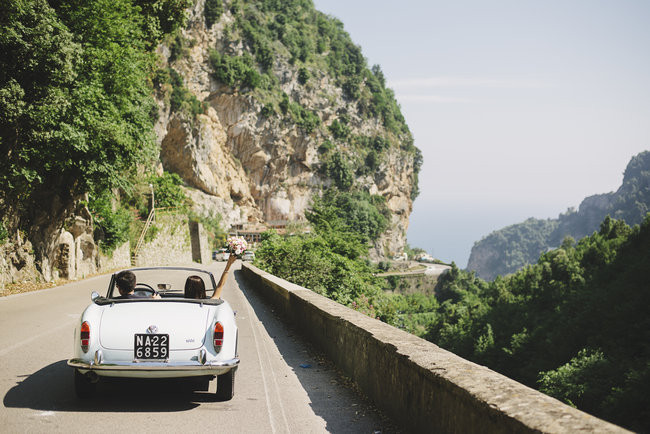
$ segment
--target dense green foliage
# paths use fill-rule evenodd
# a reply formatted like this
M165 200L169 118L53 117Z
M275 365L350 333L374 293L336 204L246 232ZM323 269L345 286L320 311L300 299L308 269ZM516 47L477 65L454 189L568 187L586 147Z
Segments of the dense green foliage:
M94 218L94 225L95 229L94 238L99 245L103 252L110 252L129 239L130 229L134 219L134 213L113 199L115 198L107 191L103 191L98 197L91 197L88 206Z
M327 234L332 232L346 234L350 237L358 238L361 243L366 244L372 240L376 240L387 228L389 212L385 205L385 199L381 196L373 195L359 191L345 192L334 189L329 189L324 192L322 196L314 198L311 209L305 215L319 233Z
M387 305L387 300L382 290L385 282L372 274L377 271L364 258L368 253L368 242L375 239L386 227L386 211L383 198L360 192L343 192L336 189L329 189L323 193L322 197L315 197L311 210L305 215L312 226L313 232L304 234L281 236L273 232L265 234L262 244L256 252L256 264L269 272L315 291L370 315L387 320L393 318L393 309Z
M522 223L509 226L490 234L475 244L467 267L476 271L478 275L485 279L492 279L498 275L503 275L514 272L524 266L535 262L541 253L558 246L567 235L575 239L580 239L596 231L600 222L608 215L623 220L630 225L639 224L650 209L650 151L645 151L633 157L626 168L622 185L616 192L592 196L585 199L580 206L578 211L571 209L557 218L545 220L529 219ZM490 258L482 263L481 258Z
M381 291L377 284L377 278L373 277L371 267L356 258L361 245L353 246L351 241L343 234L329 233L325 234L317 233L282 237L274 233L266 233L260 248L256 252L256 264L267 271L333 299L345 305L350 305L364 296L381 296ZM342 246L350 247L346 251Z
M176 112L183 112L192 116L205 113L207 103L200 102L193 93L192 93L185 87L183 79L173 68L166 68L168 69L158 71L156 78L160 80L164 80L172 86L172 90L170 98L170 110Z
M381 203L373 203L373 196L331 189L315 200L308 217L313 233L282 237L268 232L257 254L256 264L267 271L322 294L355 309L425 338L459 355L489 367L588 412L633 429L649 430L650 418L647 391L650 387L650 288L646 272L650 269L650 215L641 226L630 227L623 222L608 218L603 221L598 232L577 242L567 237L560 248L543 253L537 263L507 277L487 282L455 266L440 277L435 287L408 294L388 293L401 285L401 278L392 276L382 281L373 276L378 270L362 259L367 252L367 243L380 228Z
M184 20L183 10L190 3L186 0L133 1L129 0L29 1L7 0L0 3L0 50L3 54L0 60L0 142L2 153L0 160L0 198L6 210L12 210L20 217L21 225L28 226L35 213L46 213L54 192L62 203L70 203L81 194L89 192L99 198L112 187L127 187L137 165L156 157L152 126L157 112L153 102L150 81L154 60L150 49L167 32L174 31Z
M153 174L137 181L131 188L116 195L109 191L89 195L88 208L93 216L95 229L95 238L104 252L110 252L124 242L130 240L133 248L136 244L141 228L140 223L147 218L151 210L151 189L154 189L155 208L172 208L176 211L183 212L187 211L188 199L181 187L182 181L177 174L165 172L160 176ZM211 220L206 218L204 223L211 223Z
M231 56L226 54L222 54L215 50L210 51L210 62L214 72L215 78L224 83L230 86L234 86L253 89L257 88L262 83L262 78L256 67L254 60L248 53L241 56Z
M223 4L223 0L206 0L204 7L204 16L207 27L209 28L216 22L217 22L221 15L224 11Z
M490 367L531 386L539 386L542 390L591 413L635 429L650 429L650 403L646 392L650 389L650 288L646 272L650 269L650 216L639 226L631 228L623 222L607 218L602 223L599 231L575 244L568 238L560 248L543 254L536 265L529 266L506 278L499 278L489 283L454 267L452 272L442 277L437 289L438 299L441 304L428 328L428 339L462 356Z
M354 173L351 165L348 159L341 152L333 152L323 163L320 168L321 172L331 179L337 188L343 191L349 190L354 185Z

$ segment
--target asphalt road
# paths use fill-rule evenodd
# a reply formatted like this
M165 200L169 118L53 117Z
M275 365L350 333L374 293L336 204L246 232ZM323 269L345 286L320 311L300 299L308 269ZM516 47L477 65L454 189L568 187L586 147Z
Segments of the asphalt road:
M195 432L240 433L357 433L394 432L395 428L356 393L330 363L322 357L294 331L279 320L271 309L260 300L235 271L228 281L223 294L237 312L241 364L236 374L235 397L229 402L218 402L213 398L217 381L161 380L116 380L99 384L95 398L85 402L77 399L73 391L72 370L65 363L72 355L73 331L82 311L90 302L90 292L95 290L104 295L109 280L108 276L100 276L50 289L0 298L0 393L3 397L0 409L0 432ZM212 263L209 268L219 275L224 265Z

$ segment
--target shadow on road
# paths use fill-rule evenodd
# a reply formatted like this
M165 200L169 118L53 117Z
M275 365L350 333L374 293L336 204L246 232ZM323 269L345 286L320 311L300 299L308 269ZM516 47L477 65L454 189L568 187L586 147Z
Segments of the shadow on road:
M6 393L3 402L6 408L27 408L44 411L119 412L170 412L191 410L203 402L215 402L214 394L208 392L209 380L204 378L188 379L162 379L152 380L130 379L102 379L98 385L97 392L91 400L83 401L76 398L73 385L73 370L67 366L65 359L46 366L32 374L16 377L17 384Z
M234 271L234 277L240 289L269 335L274 341L284 360L294 371L303 388L308 394L312 410L326 422L326 432L339 433L373 432L392 433L401 431L386 417L366 400L350 380L341 374L333 363L314 347L296 330L277 315L272 307L255 291L244 277L241 271Z

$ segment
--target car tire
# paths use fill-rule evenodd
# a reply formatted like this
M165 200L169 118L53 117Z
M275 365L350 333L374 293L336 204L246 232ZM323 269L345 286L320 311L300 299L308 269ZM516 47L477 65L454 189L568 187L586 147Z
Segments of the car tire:
M78 398L82 399L86 399L91 398L94 394L96 390L96 382L91 381L87 376L81 373L76 369L74 371L74 384L75 392Z
M227 401L232 399L234 395L235 377L235 371L236 370L232 369L226 373L217 376L217 384L216 397L218 401Z

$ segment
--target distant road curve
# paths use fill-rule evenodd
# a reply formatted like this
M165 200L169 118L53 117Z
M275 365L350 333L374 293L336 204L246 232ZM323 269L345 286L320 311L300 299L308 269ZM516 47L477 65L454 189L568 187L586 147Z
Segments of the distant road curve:
M374 275L380 277L397 276L410 276L421 275L423 274L429 276L440 276L452 267L442 264L416 263L419 265L423 265L424 267L416 270L412 270L399 272L394 272L378 273Z

